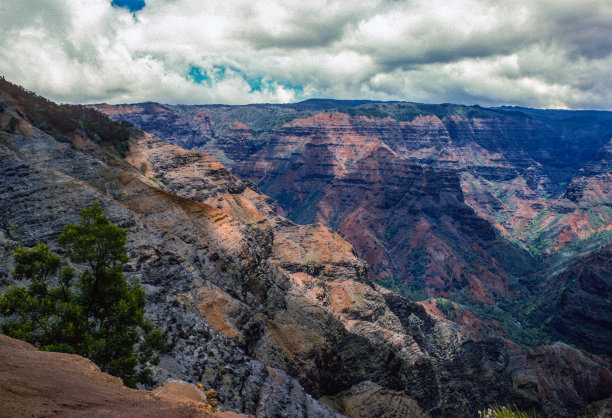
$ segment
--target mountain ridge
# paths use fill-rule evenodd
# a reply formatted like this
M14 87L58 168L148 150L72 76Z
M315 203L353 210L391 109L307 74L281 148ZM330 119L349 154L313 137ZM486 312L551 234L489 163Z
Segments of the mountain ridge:
M167 338L169 349L153 375L158 382L177 377L216 389L223 407L252 415L338 416L316 398L344 393L348 402L363 393L372 394L371 407L394 415L393 405L416 405L431 416L467 416L494 403L514 403L528 409L534 407L550 415L565 416L593 401L609 396L610 369L606 361L561 344L526 351L497 336L476 339L465 325L428 314L425 307L370 283L367 264L355 256L355 247L321 224L298 225L277 214L272 199L260 194L252 183L235 178L221 163L201 153L181 149L142 131L130 137L125 159L113 151L112 146L77 129L58 141L33 124L21 100L0 89L3 106L0 115L0 179L2 183L0 243L3 257L0 285L10 284L11 251L17 244L30 245L43 240L56 250L56 237L64 224L76 221L79 208L99 199L109 219L128 231L128 248L131 259L125 274L144 283L147 300L147 315ZM392 404L385 401L390 395L403 401ZM538 359L545 359L547 366L542 368Z

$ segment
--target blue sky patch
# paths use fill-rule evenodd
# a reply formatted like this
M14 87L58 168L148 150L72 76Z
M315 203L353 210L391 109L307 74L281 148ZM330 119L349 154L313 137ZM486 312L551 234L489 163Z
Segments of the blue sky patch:
M297 85L287 82L282 82L278 84L280 84L287 89L293 90L296 94L296 98L297 98L301 100L304 98L303 92L304 94L303 86L299 85Z
M288 82L282 82L278 81L276 82L269 80L264 80L264 78L259 76L257 77L250 77L242 71L236 70L243 78L248 84L251 88L250 93L257 92L264 92L262 91L267 90L271 91L275 89L274 85L279 85L283 87L288 90L291 90L295 92L297 97L303 97L303 87L299 85L295 85Z
M296 96L296 100L303 100L303 87L299 85L295 85L291 83L287 82L274 82L269 80L265 80L261 77L249 77L243 76L245 80L249 85L251 89L250 93L258 92L262 92L265 90L271 91L275 90L276 86L281 86L288 90L292 90Z
M263 83L263 81L261 77L257 77L253 78L245 78L245 79L251 88L251 93L255 91L262 91Z
M130 12L134 13L144 8L146 4L145 5L145 0L112 0L111 3L112 6L125 8L129 10L130 10Z
M197 66L192 65L189 67L188 78L188 79L192 81L197 84L202 84L210 80L206 72L201 68Z
M215 83L222 80L226 77L228 71L233 74L235 73L248 83L250 89L248 93L262 92L274 92L280 86L287 90L293 91L296 96L296 100L304 100L304 91L302 86L286 82L273 81L268 78L259 76L252 77L239 69L231 68L227 68L223 66L215 65L210 68L205 69L197 65L191 64L188 68L186 76L187 80L194 84L204 85L210 87Z
M219 81L225 78L226 74L226 68L221 66L213 65L211 69L206 70L199 66L191 64L189 68L187 75L187 79L196 84L205 84L211 86L213 81Z

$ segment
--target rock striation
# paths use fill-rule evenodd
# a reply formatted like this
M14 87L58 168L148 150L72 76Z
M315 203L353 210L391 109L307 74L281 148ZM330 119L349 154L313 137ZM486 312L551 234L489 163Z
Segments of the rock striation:
M557 338L582 347L593 353L602 355L611 356L612 352L609 342L612 338L612 313L609 308L612 291L612 244L608 244L600 250L574 261L571 266L560 273L547 278L537 285L537 291L533 297L534 315L530 320L535 323L540 322L546 324L552 334Z
M429 314L424 307L370 283L367 263L357 257L355 247L321 223L299 225L279 215L271 199L260 193L253 183L240 180L215 159L198 152L181 149L144 132L133 136L125 160L86 132L76 131L61 142L40 131L19 99L2 90L3 120L18 119L17 129L8 129L2 121L0 136L0 249L9 256L17 244L32 245L43 240L57 250L56 239L64 224L77 222L79 209L98 199L111 221L127 230L130 259L126 276L140 280L146 291L148 316L162 332L170 348L153 374L158 384L174 378L216 389L223 408L256 416L359 416L353 405L367 398L373 413L398 411L448 417L473 416L476 411L498 402L536 409L548 416L567 416L590 402L611 396L609 365L603 360L564 346L572 363L560 362L550 355L546 368L528 360L526 352L500 338L476 338L465 326ZM419 217L444 217L435 208L443 205L454 215L447 221L461 238L462 228L478 230L477 238L492 248L505 244L485 221L476 217L457 195L461 191L457 174L449 170L447 178L430 177L431 169L406 162L406 178L388 184L389 200L405 198L410 190L425 190L425 196L413 207ZM389 168L376 155L396 152L382 143L366 150L356 143L354 153L366 161L369 154L382 174ZM10 284L11 257L1 259L2 284ZM472 219L476 227L453 224L453 217ZM585 377L554 384L556 374ZM315 169L323 174L339 167L321 164ZM570 403L561 401L568 390L577 393ZM356 171L351 184L359 184Z
M410 289L413 296L449 296L467 288L468 299L487 302L515 294L522 287L517 285L544 257L553 265L607 242L612 234L609 187L611 177L606 150L612 133L612 115L608 112L543 111L520 108L489 109L451 105L426 105L392 102L351 102L316 100L287 105L213 106L178 106L165 108L181 115L209 114L214 128L201 149L220 159L239 177L252 180L277 202L279 213L299 223L321 222L343 234L370 266L370 278ZM181 145L171 120L162 115L158 125L154 110L146 110L149 123L140 126L170 143ZM126 107L99 106L114 118L140 122L134 115L146 111L140 104ZM431 187L419 190L419 183L399 184L424 173ZM469 208L454 211L445 203L450 199ZM236 133L226 128L233 123L241 127ZM511 243L507 246L492 234L498 234ZM437 214L431 209L443 201Z

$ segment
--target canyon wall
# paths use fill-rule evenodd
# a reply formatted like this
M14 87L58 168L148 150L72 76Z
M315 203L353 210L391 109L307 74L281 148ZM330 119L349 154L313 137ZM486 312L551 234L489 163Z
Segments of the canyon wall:
M49 136L49 127L37 123L23 97L5 89L0 90L0 220L0 288L11 284L12 253L17 246L45 242L58 251L57 237L66 223L77 223L80 209L98 200L111 221L127 230L130 260L125 273L132 280L140 279L146 291L147 315L162 332L170 347L153 373L156 384L174 378L216 389L223 408L258 416L360 416L359 400L368 398L367 413L469 417L492 404L513 404L526 409L534 408L548 416L567 416L588 404L612 395L610 366L606 360L559 343L525 351L504 337L480 335L463 323L451 321L430 305L416 303L371 282L366 262L357 257L356 247L320 222L301 226L280 215L273 201L251 182L238 179L222 164L205 154L176 147L147 133L135 132L129 139L124 157L99 137L78 129L65 135ZM411 229L413 222L431 222L423 227L423 237L453 255L467 241L474 249L475 261L462 254L467 267L482 263L484 290L472 297L492 298L511 289L505 289L505 257L513 251L531 268L530 255L511 246L466 204L458 175L454 170L424 167L409 161L402 166L403 177L374 188L344 166L345 177L336 175L328 185L329 199L343 199L345 183L370 199L373 206L391 202L399 209L412 192L418 197L404 220ZM353 152L366 172L390 179L387 158L397 152L380 142L364 151L358 143ZM458 243L436 240L431 228L447 227ZM341 168L323 163L316 168L322 174ZM411 239L419 240L418 232L411 231ZM438 264L440 271L455 266ZM317 175L302 180L317 182ZM386 199L374 198L388 192Z

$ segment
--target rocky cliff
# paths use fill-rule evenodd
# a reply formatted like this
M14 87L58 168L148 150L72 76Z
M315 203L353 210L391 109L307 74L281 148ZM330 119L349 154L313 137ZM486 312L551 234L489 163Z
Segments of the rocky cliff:
M544 327L557 339L562 339L570 343L583 347L591 352L608 356L612 356L612 348L609 343L612 339L612 313L609 308L612 291L612 243L584 257L573 260L569 267L556 274L544 278L538 282L532 297L521 305L522 311L518 313L525 322Z
M569 111L544 111L520 108L485 109L475 106L313 100L289 105L215 106L165 106L181 116L208 113L214 126L201 149L220 158L240 177L251 180L275 200L278 212L298 223L320 222L341 233L368 263L370 278L409 297L419 299L442 296L456 300L483 316L479 303L489 304L502 298L526 298L543 271L556 271L574 257L595 250L611 239L609 144L612 133L611 112ZM176 145L172 124L155 124L155 115L138 104L116 108L105 106L99 108L115 118L140 122L130 115L145 112L150 121L139 126ZM505 320L505 333L523 333L511 320ZM484 317L487 329L496 329L495 322ZM237 135L227 128L234 124L241 126Z
M127 230L130 259L127 276L140 279L146 289L148 317L161 329L170 347L154 374L158 384L173 377L216 389L223 408L258 416L337 416L341 413L359 417L355 405L366 400L372 413L444 416L474 416L476 411L496 402L537 409L549 416L567 416L590 402L610 396L611 373L607 362L564 345L545 346L529 353L502 339L476 337L466 326L429 314L425 307L370 283L367 264L357 257L353 246L322 224L297 225L276 213L274 204L251 183L237 179L221 163L201 153L181 149L142 132L129 138L125 159L98 138L78 129L55 140L28 116L29 108L6 88L1 93L0 134L0 248L3 253L0 284L10 284L11 253L17 244L32 245L43 240L57 250L56 239L64 224L77 222L79 209L98 199L111 220ZM440 205L480 223L468 206L456 197L460 190L456 173L449 173L447 179L429 178L428 169L406 164L407 177L388 187L394 200L413 184L423 184L428 196L440 188L437 199L414 206L430 217L443 216L434 209ZM486 223L477 237L493 247L506 245ZM371 154L396 152L381 144L367 151ZM460 239L464 226L454 226ZM539 356L547 360L544 368Z

